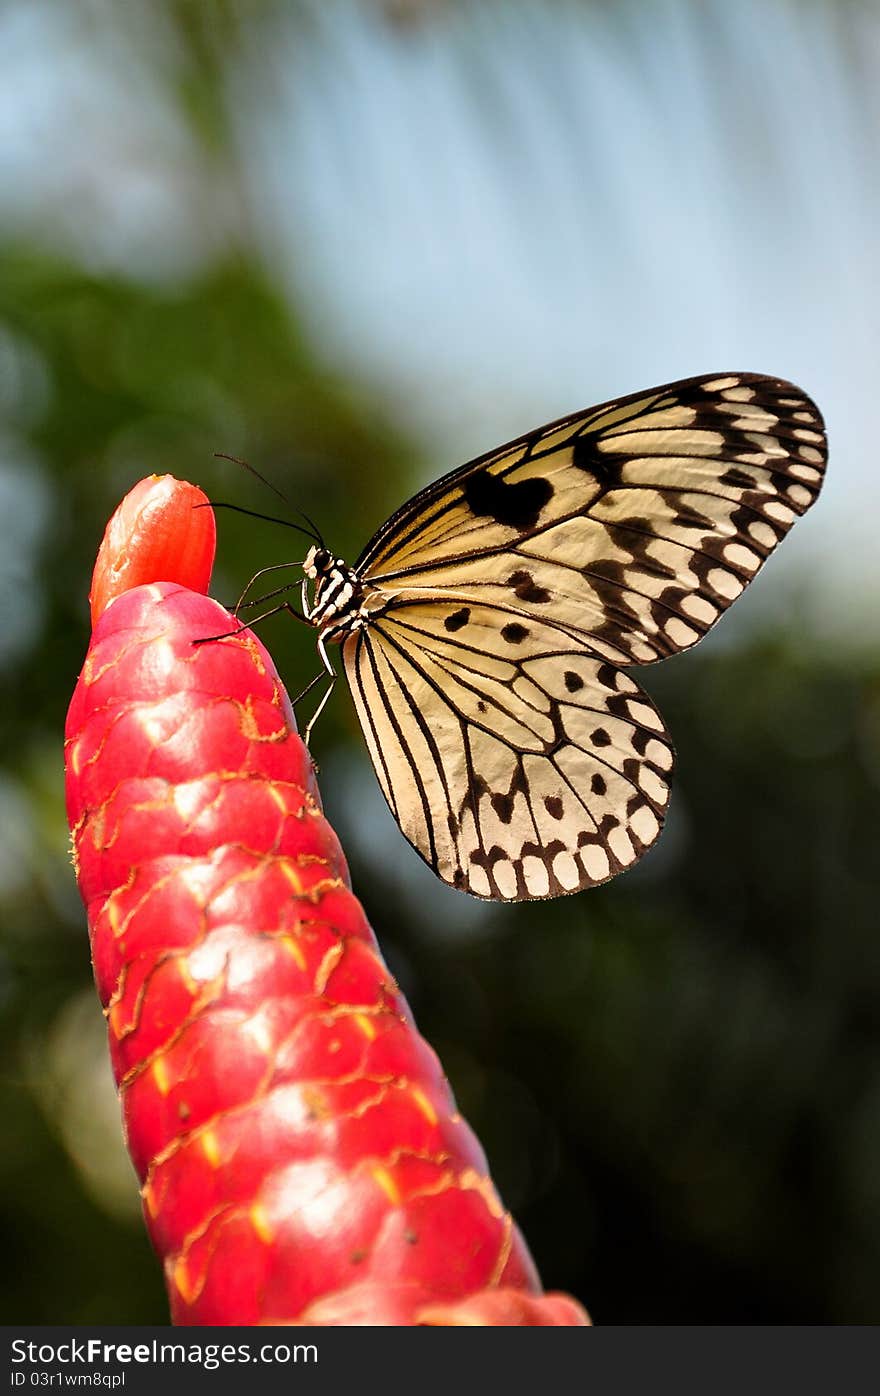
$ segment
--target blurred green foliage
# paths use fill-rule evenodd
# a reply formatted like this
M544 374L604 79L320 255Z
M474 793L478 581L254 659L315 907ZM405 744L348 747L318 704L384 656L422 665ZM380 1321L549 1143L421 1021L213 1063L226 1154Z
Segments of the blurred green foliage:
M436 1044L549 1283L582 1296L600 1321L870 1321L877 1313L880 1248L880 1065L876 1004L880 988L875 869L880 761L880 670L875 656L813 652L808 638L773 632L726 649L710 643L646 676L680 747L674 815L660 848L638 871L588 896L490 912L469 936L431 917L420 925L393 891L392 867L349 844L356 886L428 1037ZM84 921L65 862L60 741L65 708L85 649L88 576L104 521L122 492L144 472L169 469L252 507L270 508L252 477L212 458L213 449L245 450L351 554L407 487L402 440L346 386L318 367L297 328L261 275L239 262L173 294L97 279L8 247L0 263L0 320L16 345L42 365L39 401L22 434L47 480L51 501L38 569L46 604L30 645L5 672L2 726L12 843L23 855L0 887L3 898L2 1246L9 1257L1 1309L7 1321L163 1321L161 1281L135 1213L110 1215L83 1182L75 1130L89 1131L88 1113L62 1137L38 1074L59 1016L90 979ZM220 566L227 599L260 564L301 554L297 535L223 515ZM310 639L289 623L272 632L291 689L313 668ZM354 749L353 716L340 692L321 730L321 753ZM442 915L454 919L459 898L450 893ZM401 842L391 864L413 857Z
M358 831L363 750L349 703L340 691L324 715L315 747L333 781L331 818L343 825L355 886L426 1035L439 1050L465 1112L484 1143L501 1192L520 1220L547 1286L573 1291L601 1322L876 1322L880 1313L880 958L875 837L880 823L880 660L875 653L830 648L811 638L792 607L773 628L707 644L645 674L680 750L672 817L659 847L636 871L590 895L483 913L467 928L469 904L453 892L423 904L400 895L400 868L418 862L400 838L380 858ZM167 1314L158 1265L147 1247L96 1047L103 1027L91 988L85 920L67 859L62 783L63 718L87 642L88 579L105 521L123 493L143 474L168 471L201 483L213 497L283 515L284 507L217 450L244 455L319 521L333 547L350 559L415 483L416 451L370 397L328 367L257 254L242 249L167 287L95 272L11 240L0 249L0 388L8 478L0 513L7 602L0 711L0 1073L1 1313L5 1323L165 1322ZM222 163L226 146L215 47L231 39L200 24L198 5L162 6L181 33L174 94L209 158ZM299 535L223 513L214 594L230 603L257 568L303 554ZM308 634L279 619L265 633L292 693L315 672ZM773 587L773 564L757 585Z

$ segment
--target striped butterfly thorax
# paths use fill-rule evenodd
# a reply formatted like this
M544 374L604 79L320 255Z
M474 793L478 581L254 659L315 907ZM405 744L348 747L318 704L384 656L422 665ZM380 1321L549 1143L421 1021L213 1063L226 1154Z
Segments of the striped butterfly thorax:
M624 668L650 664L693 646L746 587L775 546L818 495L827 456L823 420L814 403L790 383L757 375L730 373L684 380L610 402L546 425L442 477L409 500L383 525L352 567L314 547L303 565L315 592L303 608L324 641L338 642L355 705L382 791L405 837L442 879L479 897L516 900L552 897L600 884L635 863L658 837L667 807L674 754L655 705Z

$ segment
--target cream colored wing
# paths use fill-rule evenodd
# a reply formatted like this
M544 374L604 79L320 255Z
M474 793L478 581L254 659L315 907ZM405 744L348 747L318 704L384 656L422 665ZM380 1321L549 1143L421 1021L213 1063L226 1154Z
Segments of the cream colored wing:
M827 450L821 416L812 401L790 383L753 375L730 374L686 380L613 402L544 427L438 480L397 511L366 548L355 569L393 604L438 596L490 603L523 617L544 618L578 636L594 653L618 663L649 663L692 646L742 591L795 520L816 499L822 480Z
M739 595L792 524L818 496L827 449L821 415L809 398L791 384L755 375L719 374L662 386L555 422L453 472L412 498L382 527L355 566L365 585L366 616L342 645L346 671L380 784L405 836L444 880L479 896L515 900L559 895L599 883L634 863L658 836L666 807L674 754L660 718L649 699L618 665L650 663L693 645Z
M345 641L342 659L382 790L406 838L444 881L480 897L515 900L557 896L601 883L635 862L659 835L668 799L673 751L659 715L635 682L615 666L585 652L578 640L545 623L511 624L508 614L490 605L472 605L465 623L447 624L462 611L455 601L401 605Z

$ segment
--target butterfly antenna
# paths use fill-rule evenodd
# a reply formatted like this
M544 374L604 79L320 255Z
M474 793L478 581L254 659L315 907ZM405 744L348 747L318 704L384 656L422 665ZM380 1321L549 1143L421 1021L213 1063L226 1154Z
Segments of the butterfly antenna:
M255 511L235 503L212 500L202 504L195 504L194 508L228 509L257 519L270 522L294 529L300 532L323 548L324 544L317 533L305 528L297 522Z
M245 469L265 485L283 502L290 507L290 502L280 490L270 480L244 459L224 452L214 452L214 457L218 459L224 459Z
M227 453L219 452L214 452L214 457L218 459L224 459L245 469L272 491L284 504L302 517L309 526L309 531L298 525L292 525L311 538L321 549L325 546L322 534L308 514L292 505L283 492L258 470L244 459ZM268 515L254 514L252 516L283 524L288 521L276 519L271 519ZM219 507L234 507L223 504ZM253 511L241 510L241 512L249 513Z

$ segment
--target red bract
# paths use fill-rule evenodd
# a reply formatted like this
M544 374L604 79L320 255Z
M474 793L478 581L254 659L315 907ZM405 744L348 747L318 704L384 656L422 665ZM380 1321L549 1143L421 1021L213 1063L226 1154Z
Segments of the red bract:
M310 757L298 736L288 699L264 646L248 631L203 645L192 642L236 628L228 611L156 570L174 564L174 576L207 587L213 546L194 487L155 478L136 487L107 529L92 589L99 617L66 723L67 794L77 876L88 914L96 979L107 1020L128 1145L140 1178L147 1226L163 1262L174 1322L194 1324L290 1323L572 1325L590 1321L566 1296L543 1295L525 1244L493 1188L478 1141L460 1117L436 1056L418 1033L351 888L342 849L323 815ZM148 524L154 504L162 538L151 547ZM180 563L196 529L196 562ZM126 535L125 518L134 519L135 547Z

